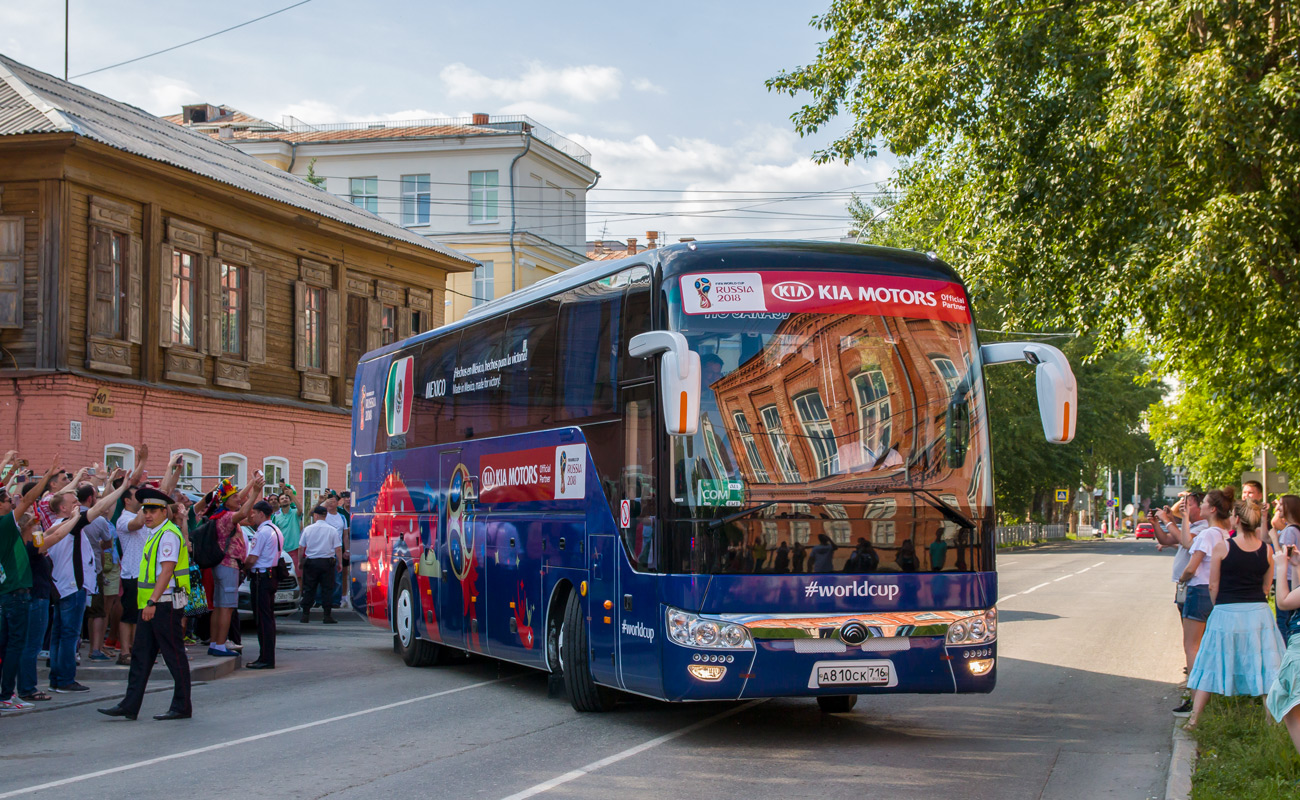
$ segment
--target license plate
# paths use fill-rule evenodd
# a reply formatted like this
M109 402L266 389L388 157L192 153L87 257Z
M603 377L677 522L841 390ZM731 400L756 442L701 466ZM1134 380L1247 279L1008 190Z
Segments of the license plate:
M292 591L276 591L274 602L279 603L293 602L293 595Z
M809 688L818 688L836 686L897 686L897 679L892 662L885 660L873 661L822 661L815 664L810 677Z

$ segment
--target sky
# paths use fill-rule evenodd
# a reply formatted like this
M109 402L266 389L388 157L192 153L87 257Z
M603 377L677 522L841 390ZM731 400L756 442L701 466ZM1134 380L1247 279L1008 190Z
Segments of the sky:
M288 114L310 123L461 117L477 112L527 115L586 147L601 178L588 197L588 238L622 239L658 229L669 243L681 238L840 238L851 226L845 208L852 190L869 196L896 166L889 155L871 162L815 164L811 154L849 124L840 119L814 138L797 137L789 117L807 100L768 92L764 80L814 59L822 34L808 24L828 0L621 3L580 1L564 3L316 0L217 37L131 64L91 74L85 73L215 32L288 6L297 0L229 0L219 4L189 0L69 0L69 74L76 83L159 115L177 113L185 102L225 104L276 122ZM64 3L59 0L0 0L0 53L61 78L64 66Z

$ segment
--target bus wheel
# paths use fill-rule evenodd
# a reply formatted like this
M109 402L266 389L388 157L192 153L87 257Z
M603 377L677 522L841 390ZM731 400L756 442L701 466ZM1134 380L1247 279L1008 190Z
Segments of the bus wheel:
M837 696L820 696L816 698L819 706L824 713L848 713L855 707L858 697L857 695L839 695Z
M579 712L610 711L613 707L617 698L614 690L597 685L593 679L590 670L588 636L582 613L580 597L577 592L571 592L568 598L559 642L564 684L573 707Z
M439 645L421 640L416 635L415 624L415 603L410 574L408 570L402 575L394 605L394 619L397 643L403 659L408 666L419 667L433 665L438 659Z

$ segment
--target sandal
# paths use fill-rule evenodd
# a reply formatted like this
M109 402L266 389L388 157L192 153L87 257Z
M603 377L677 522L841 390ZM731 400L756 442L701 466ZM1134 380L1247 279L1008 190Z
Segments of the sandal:
M43 691L38 690L30 694L22 695L21 694L20 699L31 702L48 701L52 700L51 696Z

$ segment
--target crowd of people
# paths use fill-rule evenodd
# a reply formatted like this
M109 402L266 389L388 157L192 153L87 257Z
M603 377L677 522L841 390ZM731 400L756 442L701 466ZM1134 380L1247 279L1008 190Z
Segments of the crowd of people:
M1234 487L1182 494L1176 504L1150 513L1160 547L1176 547L1172 578L1176 585L1175 600L1181 619L1188 696L1174 713L1189 713L1188 726L1194 728L1212 695L1263 697L1272 719L1285 724L1295 746L1300 752L1300 580L1300 496L1288 494L1266 504L1262 485L1251 480L1242 486L1240 500ZM1269 606L1268 595L1274 591L1276 611Z
M146 470L148 447L139 447L135 469L102 470L96 465L68 472L57 459L38 476L11 450L0 463L0 711L23 710L52 699L51 694L89 692L76 678L82 643L88 643L87 660L130 666L126 698L101 714L136 719L154 661L161 654L176 684L170 708L156 720L191 717L189 665L183 645L205 643L210 657L234 657L242 651L238 617L239 586L247 578L251 585L250 604L258 630L259 656L245 668L275 669L275 599L291 572L302 582L301 622L309 622L311 610L319 601L327 624L334 622L333 609L341 604L349 496L325 490L305 518L299 497L292 485L267 486L259 471L242 489L225 477L207 494L198 495L179 458L168 464L161 479L151 479ZM38 686L38 663L45 658L49 667L48 692Z

